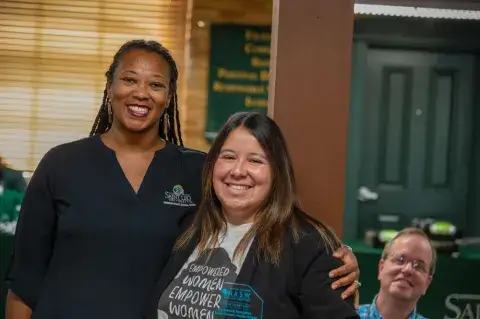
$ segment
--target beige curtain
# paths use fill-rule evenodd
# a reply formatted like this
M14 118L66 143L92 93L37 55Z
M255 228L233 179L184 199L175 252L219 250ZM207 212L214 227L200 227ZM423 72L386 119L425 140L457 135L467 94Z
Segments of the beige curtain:
M183 62L187 1L180 0L0 0L0 154L13 168L28 171L34 170L42 156L51 148L59 144L87 136L101 102L105 84L104 74L114 54L123 43L132 39L155 39L170 49L181 71Z

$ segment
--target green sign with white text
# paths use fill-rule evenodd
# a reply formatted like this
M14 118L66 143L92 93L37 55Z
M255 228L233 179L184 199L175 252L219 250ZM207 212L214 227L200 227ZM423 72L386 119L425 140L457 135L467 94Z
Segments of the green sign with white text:
M218 132L231 114L242 111L250 111L267 112L269 70L270 56L270 26L253 26L214 24L211 27L211 40L208 97L205 137L210 143L214 140Z

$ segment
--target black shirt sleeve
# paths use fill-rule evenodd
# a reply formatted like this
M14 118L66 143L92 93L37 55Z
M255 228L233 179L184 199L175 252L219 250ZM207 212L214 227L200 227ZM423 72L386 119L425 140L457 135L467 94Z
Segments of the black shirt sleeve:
M28 185L21 209L17 225L15 236L15 244L11 263L6 278L6 283L9 289L22 300L28 306L32 309L35 307L44 278L47 271L51 255L55 231L56 218L51 187L52 183L51 168L53 165L52 150L46 154L39 164Z
M334 290L330 287L334 280L329 277L329 272L341 265L341 261L333 257L326 249L320 236L314 229L310 234L303 238L299 244L296 254L297 264L301 270L299 300L303 319L330 318L341 319L354 318L358 318L353 303L353 297L342 301L341 294L346 288L341 288Z

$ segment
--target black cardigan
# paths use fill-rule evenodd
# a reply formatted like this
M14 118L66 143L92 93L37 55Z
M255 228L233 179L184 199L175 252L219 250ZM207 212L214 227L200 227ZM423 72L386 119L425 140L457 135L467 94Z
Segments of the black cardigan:
M253 290L252 295L259 296L253 298L255 316L248 315L242 318L275 319L336 319L359 318L353 306L353 297L343 301L340 296L344 289L332 290L331 285L333 281L328 275L330 271L340 266L341 262L326 251L326 248L320 236L313 226L305 221L301 223L302 235L296 244L291 230L285 231L284 246L280 263L275 265L256 258L256 251L259 243L254 239L236 281L239 287L246 287ZM195 249L198 235L190 243L187 248L173 253L158 282L148 309L146 313L145 319L152 319L157 318L157 307L159 298Z

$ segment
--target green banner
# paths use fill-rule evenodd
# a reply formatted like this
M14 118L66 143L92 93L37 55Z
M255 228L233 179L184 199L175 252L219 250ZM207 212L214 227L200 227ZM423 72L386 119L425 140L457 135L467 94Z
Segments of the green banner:
M211 37L208 98L205 137L208 142L213 142L218 132L231 114L242 111L252 111L267 112L269 67L270 59L270 42L271 30L270 26L254 26L213 24L210 31Z

